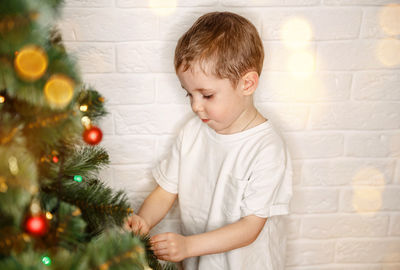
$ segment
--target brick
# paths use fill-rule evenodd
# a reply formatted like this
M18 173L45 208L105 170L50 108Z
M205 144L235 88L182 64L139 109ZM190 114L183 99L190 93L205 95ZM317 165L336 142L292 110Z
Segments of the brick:
M303 217L302 219L301 236L306 238L323 239L350 237L369 237L386 236L390 217L381 215L374 216L352 215L340 215L334 214L336 215L328 215L313 217Z
M69 7L97 7L95 8L102 7L108 7L112 6L114 1L112 0L68 0L63 2L65 2L64 6L66 7L63 10L67 9Z
M296 213L328 213L337 211L338 207L338 191L335 189L311 188L313 189L296 188L294 190L292 199L290 205L291 212Z
M336 5L359 6L357 5L366 6L380 6L386 4L390 4L394 2L393 0L323 0L323 4L328 5Z
M290 105L280 104L263 104L257 103L256 105L260 112L274 123L274 125L278 127L278 129L283 131L304 130L308 121L309 109L308 105L300 105L294 104Z
M104 135L113 135L115 134L115 130L113 118L112 112L101 118L101 120L99 122L99 126L102 131Z
M394 236L400 236L400 214L398 213L394 214L392 214L390 218L390 222L389 235Z
M102 144L106 149L110 156L111 164L147 164L153 162L154 148L154 139L151 137L129 136L104 136L103 139ZM140 152L140 155L136 154Z
M324 265L296 267L287 267L284 269L289 270L382 270L384 269L389 270L381 267L385 267L381 264L377 265L370 265L359 263L361 264L332 264Z
M342 191L340 198L340 210L344 212L353 212L371 214L376 213L382 211L396 211L400 210L400 187L390 186L371 186L367 187L363 186L355 186L351 189L347 189Z
M303 162L301 161L292 161L293 173L293 185L296 186L300 185L301 181L302 170L303 166Z
M146 72L167 72L174 73L173 59L176 42L131 42L117 45L117 68L118 72L137 72L141 73Z
M400 63L398 60L398 56L394 53L399 45L398 42L382 43L386 40L353 40L349 41L341 41L329 43L322 43L318 44L316 59L316 70L322 71L323 70L364 70L373 69L396 68ZM383 63L397 61L397 65L389 66Z
M345 153L346 156L357 157L400 157L400 133L398 132L391 133L387 132L369 132L367 133L357 133L346 135L347 136L346 140Z
M157 16L148 10L140 10L108 9L95 8L97 9L67 8L63 10L63 20L60 24L63 31L63 39L67 41L69 40L88 41L120 41L143 40L147 40L156 39L158 32L158 23ZM147 30L152 29L152 31Z
M332 263L334 255L334 242L330 241L313 241L297 240L292 241L288 241L287 248L287 255L286 266L294 266L298 267L303 265L322 264Z
M320 8L316 9L292 9L288 10L282 9L273 9L265 10L263 18L263 26L261 35L264 40L281 40L285 35L289 35L291 38L299 32L297 31L306 32L311 31L310 40L329 40L352 39L357 38L359 34L361 21L362 11L358 8L341 8L337 9L329 8ZM296 25L295 29L287 28L287 23L292 22ZM285 46L296 46L298 45L289 43ZM302 22L303 28L300 28L298 21ZM298 40L304 42L307 40ZM301 38L305 38L303 35Z
M394 176L395 162L392 160L369 160L339 159L328 161L323 160L319 161L307 161L303 162L301 180L302 186L336 186L356 184L359 185L383 185L391 183L394 181Z
M115 114L116 132L118 134L174 134L188 119L191 110L190 107L182 105L176 105L174 106L126 106L118 107Z
M147 74L123 74L113 73L111 74L87 74L84 76L85 82L91 85L103 95L106 99L106 106L111 105L134 104L147 104L154 103L155 99L155 80L153 75Z
M113 185L114 181L112 168L108 166L109 167L104 168L99 171L98 178L109 187L113 187Z
M344 103L338 103L330 105L315 105L311 106L310 123L312 130L325 129L329 129L333 130L342 129L352 129L365 130L372 129L376 130L387 129L396 129L400 128L400 107L398 103L381 102L375 103L346 102Z
M359 262L372 263L395 262L400 262L400 241L397 239L368 239L362 240L345 239L337 241L335 261L342 262L355 263Z
M105 72L103 73L111 72L115 71L115 57L114 48L112 44L79 43L64 42L68 52L75 56L78 62L81 72L86 73L98 73Z
M278 0L222 0L222 4L226 6L233 6L238 7L249 6L261 6L259 7L266 6L266 7L273 6L311 6L318 5L320 1L318 0L284 0L286 1Z
M399 23L400 9L398 4L393 4L388 6L382 7L374 7L364 8L364 13L363 20L360 37L365 38L383 38L391 36L394 37L399 33Z
M186 91L183 90L179 81L175 74L159 74L156 78L157 99L157 103L162 104L185 104L190 107L190 99L186 95Z
M290 133L286 134L285 138L293 159L321 158L326 158L342 156L343 154L344 140L343 135L335 133L326 133L304 132L298 132L294 133Z
M192 7L213 6L215 5L219 2L216 0L204 0L200 1L196 0L169 0L143 1L121 0L116 0L118 8L119 7L141 7L139 8L148 7L152 7L150 6L163 8L167 7L168 8L179 7ZM150 1L151 2L155 3L151 5Z
M284 46L284 42L278 42L272 41L270 42L265 42L264 45L265 56L264 60L263 71L267 72L274 71L281 71L290 72L293 68L291 63L293 58L299 51ZM311 44L304 50L299 52L304 52L312 56L312 63L310 63L311 67L315 66L314 65L316 52L315 44ZM308 69L308 65L301 64L300 67L305 66L307 71ZM304 70L295 70L297 72L303 72ZM290 74L291 78L294 75Z
M151 167L146 165L112 165L115 182L115 186L121 189L130 194L136 192L150 192L156 187L156 183L153 178L151 174Z
M177 131L176 134L172 135L161 135L157 136L156 155L156 159L157 161L161 160L170 152L173 145L176 140L177 135Z
M392 101L400 101L400 92L398 88L400 84L400 76L399 72L381 71L375 71L373 72L356 72L354 75L352 91L352 97L357 100L369 100Z
M290 215L288 216L284 216L285 223L286 225L287 239L289 239L291 240L300 238L300 230L301 218L299 217L294 217Z
M348 100L350 96L351 78L351 74L341 73L324 73L316 72L311 76L307 78L301 79L293 77L290 73L284 72L269 72L267 69L260 77L259 85L255 93L255 100L262 102L266 101L279 102L307 102L330 101L341 101Z

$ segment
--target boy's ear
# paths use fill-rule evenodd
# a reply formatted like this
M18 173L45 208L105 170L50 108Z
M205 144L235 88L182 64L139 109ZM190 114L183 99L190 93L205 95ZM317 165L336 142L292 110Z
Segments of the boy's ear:
M249 71L251 72L247 72L246 74L242 76L243 88L243 94L246 95L252 95L256 89L258 85L259 77L257 72L255 71Z

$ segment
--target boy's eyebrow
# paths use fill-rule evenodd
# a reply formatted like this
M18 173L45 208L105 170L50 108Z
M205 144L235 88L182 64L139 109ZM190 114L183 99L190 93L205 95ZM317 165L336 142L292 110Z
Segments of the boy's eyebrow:
M212 89L200 88L198 88L194 89L201 92L206 91L212 91ZM185 91L189 91L182 85L181 86Z

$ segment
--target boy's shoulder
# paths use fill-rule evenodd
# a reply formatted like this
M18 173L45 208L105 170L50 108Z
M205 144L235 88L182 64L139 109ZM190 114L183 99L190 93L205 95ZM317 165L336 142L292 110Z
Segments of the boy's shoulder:
M201 127L202 122L200 120L197 116L191 116L185 123L181 128L179 132L178 137L180 137L182 140L182 137L186 137L192 135L194 135Z

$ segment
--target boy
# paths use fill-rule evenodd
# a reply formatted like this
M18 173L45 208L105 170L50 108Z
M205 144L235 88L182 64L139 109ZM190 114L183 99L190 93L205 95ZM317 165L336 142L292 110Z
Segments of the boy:
M137 215L131 216L126 224L131 230L145 234L164 217L178 197L182 224L182 235L173 233L163 233L151 237L152 250L159 259L176 262L183 261L184 270L245 269L262 269L277 270L285 268L283 259L285 244L279 229L279 215L288 214L288 204L291 197L291 185L292 177L290 157L285 145L268 120L258 112L253 103L253 94L257 87L264 57L262 42L254 26L247 20L239 15L227 12L213 12L201 16L194 24L179 40L175 52L175 69L182 86L190 99L192 110L197 115L182 128L169 156L158 164L153 170L153 175L158 184L155 190L146 198Z

